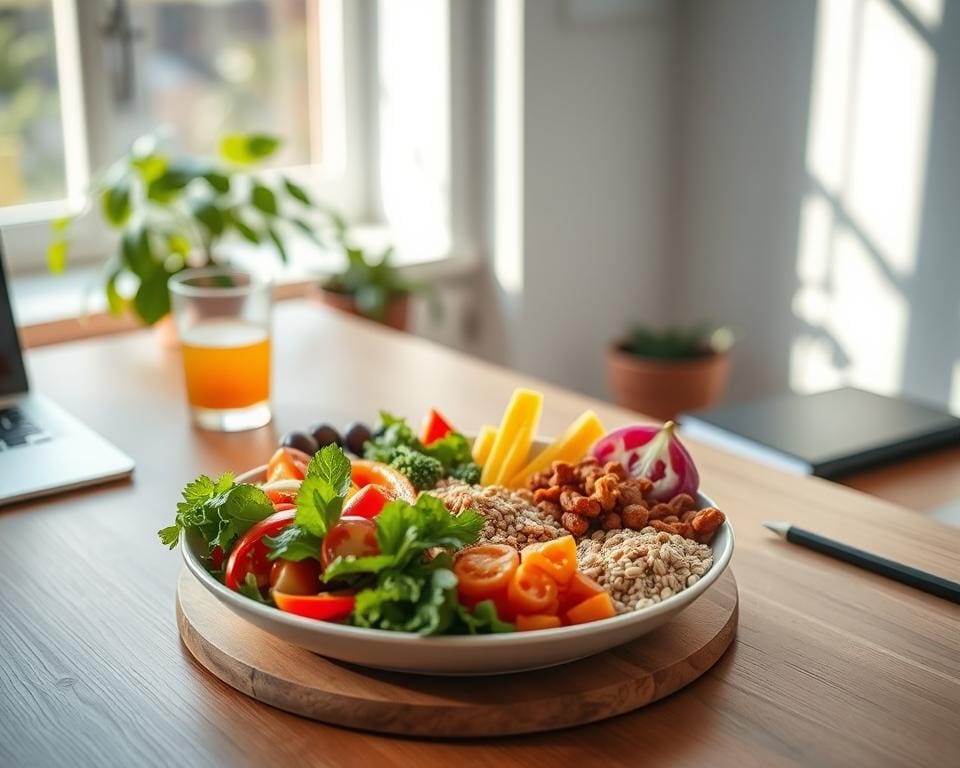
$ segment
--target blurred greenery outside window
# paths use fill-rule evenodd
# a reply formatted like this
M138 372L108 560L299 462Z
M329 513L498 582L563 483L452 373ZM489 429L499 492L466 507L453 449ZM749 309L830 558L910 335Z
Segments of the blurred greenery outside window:
M220 138L228 133L259 132L281 136L284 146L271 161L319 200L341 211L373 249L390 242L396 246L396 264L423 263L447 258L454 250L451 219L456 195L468 196L467 185L451 183L451 157L463 168L478 164L465 156L472 151L464 126L474 117L461 109L456 141L451 141L451 95L470 79L466 40L481 28L468 5L439 0L21 0L0 0L0 223L7 269L26 274L45 271L49 222L87 208L90 185L145 132L166 134L171 150L215 156ZM114 236L92 216L80 216L73 228L70 264L99 263L115 244ZM332 254L314 254L306 243L294 256L294 273L330 269ZM472 258L474 224L467 223L463 204L457 252ZM258 258L244 242L237 242L240 260Z
M327 45L331 37L342 33L341 3L337 0L0 0L0 229L19 247L7 246L8 266L27 259L40 263L41 251L23 247L38 238L20 236L34 222L45 222L84 209L91 183L141 135L153 132L177 151L214 156L222 135L255 131L280 136L284 144L270 164L276 168L299 170L304 181L336 176L344 166L341 44ZM110 236L93 222L78 228L78 238L87 237L89 249L81 242L77 251L102 250Z

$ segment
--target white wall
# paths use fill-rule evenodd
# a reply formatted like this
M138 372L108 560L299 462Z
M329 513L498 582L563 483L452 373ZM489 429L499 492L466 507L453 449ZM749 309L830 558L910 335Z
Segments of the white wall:
M634 320L654 321L667 300L665 274L670 196L671 73L674 19L667 5L641 18L588 21L575 19L563 0L535 0L526 3L524 18L523 133L523 290L519 318L509 329L514 366L587 393L605 394L603 351L606 343Z
M763 0L685 0L679 23L678 222L673 238L680 257L676 270L682 289L679 307L697 307L705 317L734 325L739 334L730 399L740 399L783 389L817 390L848 382L882 392L899 392L945 404L960 408L960 133L960 3L946 2L940 21L909 16L909 7L938 8L939 3L893 3L888 0L837 0L774 2Z

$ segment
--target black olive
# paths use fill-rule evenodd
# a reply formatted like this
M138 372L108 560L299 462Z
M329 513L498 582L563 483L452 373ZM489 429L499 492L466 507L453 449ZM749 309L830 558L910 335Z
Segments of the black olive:
M364 443L372 439L372 435L370 430L365 424L358 422L353 422L348 428L345 434L345 444L347 449L358 456L362 456Z
M324 447L331 444L342 445L343 441L339 432L332 426L326 423L316 423L309 428L313 439L320 448Z
M302 431L291 431L284 435L281 440L281 446L294 448L304 452L311 457L318 451L318 444L316 439L311 435Z

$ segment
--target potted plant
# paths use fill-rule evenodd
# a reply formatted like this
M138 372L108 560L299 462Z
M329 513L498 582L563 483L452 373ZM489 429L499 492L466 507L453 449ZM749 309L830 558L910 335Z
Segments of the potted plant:
M171 306L167 283L170 276L189 266L206 266L230 260L223 240L233 235L255 245L268 244L286 262L288 234L296 230L323 244L324 231L333 230L333 240L341 242L346 227L341 216L315 203L303 188L284 175L257 176L251 171L275 152L281 143L276 137L260 134L239 134L223 137L217 161L190 156L173 156L163 151L153 134L137 140L129 153L114 163L95 188L104 222L121 233L119 245L103 266L104 291L110 312L118 314L130 309L147 326L168 318ZM48 265L55 274L65 268L72 218L53 221L53 237L48 247Z
M735 339L730 328L714 328L701 325L687 329L670 329L662 331L637 326L624 338L611 344L607 353L608 380L617 403L662 420L673 419L681 412L708 406L717 402L723 394L729 372L729 352Z
M380 257L370 257L363 249L343 242L347 260L344 268L321 283L319 293L320 300L325 304L350 314L367 317L399 330L406 330L409 322L409 299L412 293L423 290L423 286L409 282L391 262L393 248L387 248Z

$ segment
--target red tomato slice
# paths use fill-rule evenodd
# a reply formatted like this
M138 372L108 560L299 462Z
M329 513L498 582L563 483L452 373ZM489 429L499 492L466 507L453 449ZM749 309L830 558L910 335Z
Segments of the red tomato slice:
M453 566L453 570L458 579L458 593L465 598L478 599L491 598L500 593L508 586L520 563L519 553L512 546L499 544L487 544L466 549L457 556Z
M425 417L421 428L420 441L426 446L444 437L453 431L452 427L436 409L431 409Z
M309 618L321 620L336 620L344 618L354 609L355 599L353 595L326 592L312 595L291 595L274 590L273 599L279 609L288 612Z
M289 447L282 447L275 452L268 463L267 472L267 482L286 479L303 480L311 457L302 451Z
M293 521L295 513L293 509L278 511L252 526L233 547L228 558L224 576L224 583L230 589L237 591L248 573L253 573L260 588L267 586L272 563L267 558L268 550L262 539L266 536L274 536Z
M340 521L328 531L324 538L321 550L321 561L324 569L338 557L351 555L361 557L379 554L379 549L376 536L377 526L373 521L362 517L341 517Z
M371 519L377 516L390 498L382 487L377 485L367 485L350 497L343 508L343 515L360 517Z
M543 571L522 561L510 581L507 591L508 599L511 607L516 614L536 614L545 613L553 609L553 605L558 595L557 585L553 578Z
M376 485L381 486L381 490L392 499L402 499L412 503L416 501L417 493L412 484L406 476L385 464L368 460L355 459L351 461L352 482L360 488L370 485Z

